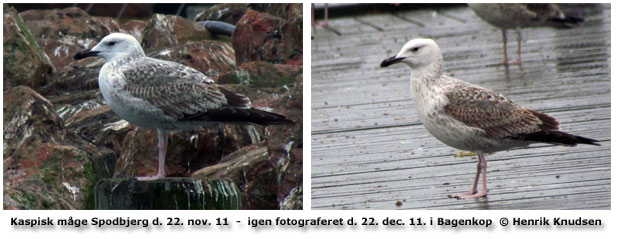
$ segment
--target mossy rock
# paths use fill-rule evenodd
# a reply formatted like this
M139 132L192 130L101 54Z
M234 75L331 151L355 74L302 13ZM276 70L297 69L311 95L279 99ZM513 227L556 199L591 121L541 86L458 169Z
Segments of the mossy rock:
M4 71L3 76L5 81L4 84L5 89L20 85L25 85L35 89L46 84L55 70L49 58L40 47L32 35L28 28L15 9L5 7L4 12L4 36L3 61Z

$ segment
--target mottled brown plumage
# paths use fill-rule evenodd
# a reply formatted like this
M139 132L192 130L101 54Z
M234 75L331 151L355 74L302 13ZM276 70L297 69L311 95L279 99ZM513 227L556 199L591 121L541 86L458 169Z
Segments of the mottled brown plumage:
M453 118L462 122L467 126L480 129L485 132L487 137L504 140L510 139L521 140L568 145L572 146L581 143L598 145L595 140L573 135L559 131L559 123L551 116L519 106L502 95L481 87L476 86L463 82L459 82L461 83L445 93L449 103L444 106L444 112Z
M485 131L488 136L503 139L515 137L519 135L531 133L542 130L557 130L558 126L551 123L544 125L544 122L533 111L520 107L513 102L502 95L480 87L472 86L465 86L463 87L457 87L452 91L446 93L449 102L444 108L445 113L471 127L479 128Z

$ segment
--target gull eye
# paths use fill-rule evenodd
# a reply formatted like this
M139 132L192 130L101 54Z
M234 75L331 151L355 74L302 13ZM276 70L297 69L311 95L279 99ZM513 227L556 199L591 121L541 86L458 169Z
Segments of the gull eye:
M415 52L416 52L421 48L419 47L414 47L410 49L410 51Z
M115 41L111 41L106 44L109 46L113 46L117 43Z

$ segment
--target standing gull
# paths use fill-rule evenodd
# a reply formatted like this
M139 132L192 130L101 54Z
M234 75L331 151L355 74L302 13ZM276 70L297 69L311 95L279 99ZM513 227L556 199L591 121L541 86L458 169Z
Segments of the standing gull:
M452 147L477 153L479 159L474 183L470 191L448 196L458 198L474 198L485 197L488 193L486 177L487 162L485 158L487 154L518 147L524 147L532 143L545 143L572 146L579 144L587 144L598 145L596 140L573 135L559 131L559 123L553 118L545 114L519 106L502 95L489 90L443 74L443 58L439 47L432 39L414 39L405 44L398 54L383 61L381 67L403 62L412 68L410 81L413 100L416 105L419 118L425 127L435 138ZM483 188L479 193L477 187L480 174L482 174Z
M250 123L262 125L285 124L294 124L284 116L252 108L250 100L246 97L217 85L209 78L197 70L178 63L151 58L146 56L138 41L132 36L121 33L112 33L102 39L94 48L77 53L74 58L79 59L94 56L103 57L106 61L99 73L99 87L106 102L114 112L127 121L142 128L153 128L157 130L159 151L158 160L158 172L155 176L143 177L137 177L141 180L153 180L165 177L165 158L167 147L167 132L171 131L195 129L201 126L210 126L220 123Z
M506 65L515 64L521 64L521 35L520 28L533 27L540 27L545 26L559 28L571 28L584 21L584 19L577 17L564 14L555 4L482 4L478 3L472 4L470 2L469 6L477 15L485 21L501 29L503 40L503 45L504 61L498 64ZM517 40L518 44L517 53L517 60L513 62L508 62L507 51L507 29L515 29L517 34Z

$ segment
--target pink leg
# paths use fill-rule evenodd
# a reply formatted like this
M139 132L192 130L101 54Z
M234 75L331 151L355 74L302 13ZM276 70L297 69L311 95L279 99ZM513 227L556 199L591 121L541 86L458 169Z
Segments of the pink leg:
M324 27L329 26L328 23L328 5L329 4L325 3L324 10L324 20L320 25Z
M507 33L506 29L501 29L502 33L503 51L504 58L502 62L494 64L490 64L489 66L496 66L505 65L505 66L518 64L518 65L522 64L520 62L520 48L521 40L520 33L519 29L517 29L518 37L518 57L517 61L513 62L508 61L507 50Z
M335 33L336 34L340 36L341 34L339 31L329 26L328 21L329 14L328 13L328 5L329 4L325 3L324 8L324 21L318 24L318 25L323 27L325 29ZM314 19L314 14L312 16L312 25L313 27L317 25L317 24ZM314 5L312 5L312 6L313 14L314 12ZM313 30L314 32L314 27Z
M520 65L521 63L521 40L522 42L521 32L519 27L516 28L517 36L517 40L518 44L517 45L517 60L514 62L509 63L511 64L516 64Z
M313 28L316 24L315 20L314 7L315 9L314 3L311 3L311 25Z
M447 197L452 198L462 199L469 198L475 198L486 197L488 193L486 174L487 176L487 163L484 153L478 153L479 160L477 165L477 169L475 178L474 183L471 190L467 192L458 194L450 195ZM479 192L477 190L477 186L479 179L480 174L482 174L483 190Z
M157 129L158 143L159 154L158 161L158 171L157 175L153 176L137 177L137 179L143 181L156 180L161 179L165 177L165 159L167 148L168 143L167 140L167 135L165 131L160 129Z
M507 33L506 29L500 29L502 30L502 34L503 50L504 58L502 64L506 65L508 64L507 47Z

